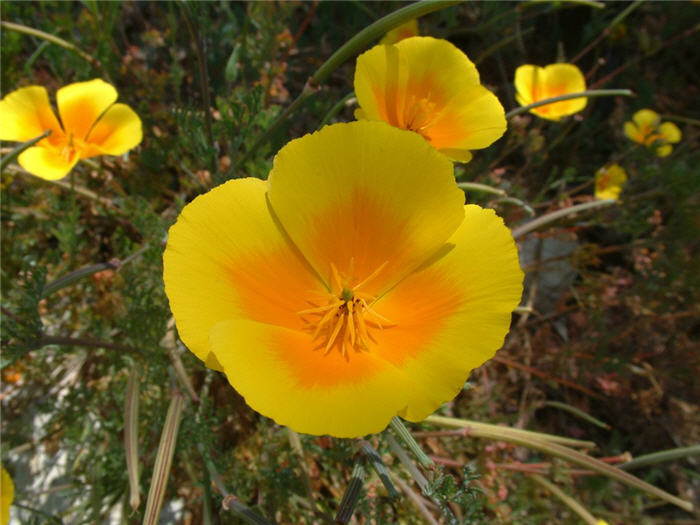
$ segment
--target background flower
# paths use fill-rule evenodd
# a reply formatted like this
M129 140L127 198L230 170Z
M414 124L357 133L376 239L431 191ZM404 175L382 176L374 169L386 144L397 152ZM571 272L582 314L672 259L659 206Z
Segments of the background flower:
M595 197L599 199L618 199L624 185L628 179L627 174L623 168L618 164L611 164L613 165L601 167L595 174Z
M420 134L436 148L452 159L467 162L473 157L469 150L485 148L502 136L506 128L504 109L496 97L481 85L477 69L466 55L448 41L426 37L415 37L402 40L396 44L376 46L358 57L354 80L355 91L360 107L355 114L358 119L381 120L399 128L414 131Z
M254 179L240 179L221 185L187 205L170 232L164 259L164 281L180 335L189 348L208 365L223 369L232 385L244 396L251 407L285 425L305 433L351 437L381 431L394 415L418 422L460 391L471 369L483 364L501 346L522 291L522 276L512 235L493 211L463 204L464 196L454 183L451 163L418 136L376 121L333 125L289 143L277 154L268 184Z
M516 68L515 77L516 99L520 105L525 106L541 100L572 93L582 92L586 90L585 78L579 68L574 65L565 63L555 63L544 67L528 64ZM587 98L582 97L549 104L531 109L530 112L548 120L559 121L562 117L574 114L582 110L587 105Z
M28 86L10 93L0 101L0 113L2 120L0 131L0 140L25 142L39 136L47 130L52 131L49 136L20 154L17 161L24 169L42 178L52 180L64 177L79 160L105 154L120 155L139 144L142 139L141 120L128 105L115 103L118 95L114 87L100 79L93 80L71 84L59 89L57 93L57 103L60 122L51 108L46 89L41 86Z
M657 155L661 157L668 156L672 150L671 144L678 143L681 139L682 135L680 130L673 122L661 122L659 114L649 109L643 109L638 111L633 115L632 120L624 123L624 132L626 136L635 142L654 148Z

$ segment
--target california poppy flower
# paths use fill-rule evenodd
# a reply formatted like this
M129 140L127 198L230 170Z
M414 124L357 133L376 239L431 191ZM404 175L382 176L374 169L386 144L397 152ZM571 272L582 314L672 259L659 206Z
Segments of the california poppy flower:
M516 69L515 76L516 100L522 106L557 96L586 91L585 77L577 66L566 63L557 63L541 67L529 64L523 65ZM530 112L542 118L555 121L578 112L585 108L587 101L587 97L581 97L549 104L531 109Z
M626 171L618 164L611 164L613 165L601 167L595 174L595 197L599 199L609 199L618 200L619 196L622 191L624 185L628 179Z
M179 333L186 346L209 367L226 372L229 381L253 409L295 430L309 434L353 437L381 431L395 415L419 422L460 391L470 371L492 357L509 329L511 313L521 296L523 278L511 233L494 211L464 204L464 193L455 185L452 164L418 135L377 122L338 123L288 143L276 156L267 182L252 178L232 180L200 196L186 206L170 230L164 257L165 288Z
M411 19L403 24L387 32L379 43L383 45L394 44L404 39L420 35L419 31L417 19Z
M485 148L502 136L506 128L505 112L497 97L481 85L478 70L465 54L448 41L429 37L411 37L392 45L378 45L358 57L354 79L354 87L360 108L354 113L357 119L384 121L398 128L410 130L420 134L433 146L452 159L467 163L472 157L470 150Z
M48 180L59 179L67 175L79 160L105 154L120 155L139 144L142 139L141 120L129 106L115 102L118 96L114 87L100 79L71 84L59 89L56 96L60 123L51 107L46 89L35 85L21 88L8 94L0 102L0 113L2 120L0 128L0 140L24 142L39 136L47 130L51 131L49 136L20 154L18 158L19 164L30 173Z
M677 143L681 140L682 135L680 130L673 122L661 122L659 114L649 109L643 109L638 111L633 115L632 120L624 123L624 132L627 137L635 142L655 149L656 154L661 157L668 156L672 150L672 144Z

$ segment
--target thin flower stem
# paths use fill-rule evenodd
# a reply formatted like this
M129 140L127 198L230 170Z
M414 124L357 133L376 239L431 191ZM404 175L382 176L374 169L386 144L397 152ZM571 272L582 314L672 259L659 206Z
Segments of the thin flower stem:
M139 375L138 371L135 367L130 371L126 393L126 400L124 412L124 435L126 462L129 482L129 504L133 512L136 511L140 504L139 466L138 443L138 422L139 400Z
M520 437L524 439L537 439L546 442L577 447L591 449L596 447L595 443L590 441L583 441L556 435L542 433L514 428L462 419L432 415L424 420L425 423L431 423L442 426L451 428L468 429L468 433L473 433L474 429L495 433L501 432Z
M29 27L23 25L5 21L0 21L0 26L4 27L10 30L36 37L55 44L75 52L90 63L95 66L101 69L101 65L99 61L73 44L54 35Z
M668 120L675 121L694 126L700 127L700 120L681 116L670 114L661 114L660 117L661 120Z
M323 118L317 129L320 129L326 125L336 114L340 112L347 102L355 96L354 90L346 95L333 106L327 113Z
M589 525L597 525L597 519L582 505L577 501L568 495L558 487L545 478L538 474L531 474L529 477L538 484L548 490L574 512L584 521Z
M0 172L4 170L7 165L12 161L20 154L40 141L47 137L52 133L50 129L43 132L42 134L35 138L20 144L4 157L0 161Z
M373 468L384 485L391 499L396 499L399 497L399 493L394 486L388 470L377 451L372 446L367 440L359 440L361 450L365 455Z
M299 436L295 431L288 427L286 427L287 432L290 445L293 451L299 459L300 469L305 490L310 503L314 506L315 504L315 500L305 456L303 448Z
M570 63L574 64L584 56L602 40L607 37L614 27L620 23L630 14L642 4L644 0L638 0L628 6L614 18L608 26L592 41L581 51L576 56L570 60Z
M390 425L392 429L404 442L412 451L422 466L428 468L433 467L434 463L430 457L425 453L398 416L396 416L391 419Z
M346 489L335 517L335 523L343 525L349 522L353 514L360 497L365 478L367 473L364 464L365 459L362 454L358 454L355 460L350 481Z
M439 522L435 519L426 506L423 499L411 489L409 485L401 479L397 477L396 481L401 489L416 506L429 525L439 525Z
M621 464L620 468L624 470L631 470L659 463L681 459L692 456L700 455L700 445L694 445L694 446L671 449L640 456L628 462Z
M420 488L423 493L427 492L429 486L428 481L418 468L413 463L408 456L403 448L398 443L390 433L384 433L385 436L390 448Z
M556 3L559 3L573 4L577 5L586 6L597 9L605 9L605 3L591 0L562 0ZM529 0L524 3L524 7L544 3L551 3L551 0Z
M570 413L601 428L607 429L611 428L609 424L603 422L597 419L585 412L573 406L563 403L555 401L544 401L542 405L560 409Z
M603 199L580 204L561 209L544 215L512 230L513 237L517 239L532 231L557 220L580 212L611 205L617 202L613 199Z
M306 99L318 91L320 85L324 83L337 68L350 58L366 48L375 40L388 31L399 26L405 22L432 12L459 4L462 0L421 0L397 10L371 24L350 39L319 67L306 83L302 91L297 97L238 160L234 162L229 170L229 176L239 166L249 159L252 155L294 111L299 108Z
M478 183L465 182L461 182L456 185L462 189L477 191L493 194L501 196L506 196L506 191L487 185Z
M39 348L49 345L54 345L77 346L92 348L101 348L131 353L137 355L142 354L139 349L118 343L116 343L89 338L76 338L61 336L42 335L38 342Z
M545 99L523 106L514 109L506 113L505 116L508 119L514 116L525 113L534 108L557 102L579 98L592 98L606 96L634 96L634 93L628 89L608 89L602 90L592 89L581 92L562 95Z
M553 442L549 442L528 436L519 435L510 429L495 426L491 429L482 427L467 427L467 435L478 438L508 442L553 456L591 470L620 482L648 493L689 512L693 512L694 506L691 502L684 500L629 474L625 471L580 452ZM444 418L437 416L430 416L424 421L439 423L435 420L449 420L454 418Z
M193 18L188 3L184 0L180 0L184 15L186 24L195 48L200 80L200 88L205 119L205 130L209 144L212 150L211 167L213 173L218 175L219 171L219 166L216 151L217 151L215 139L214 139L208 76L205 60L205 56L204 43L199 33L198 27Z

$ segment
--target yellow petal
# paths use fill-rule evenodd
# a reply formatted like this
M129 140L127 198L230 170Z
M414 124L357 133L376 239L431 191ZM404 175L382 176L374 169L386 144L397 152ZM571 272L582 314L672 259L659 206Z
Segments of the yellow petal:
M600 168L595 175L595 197L599 199L612 199L617 200L628 177L624 169L619 164L612 164L611 166Z
M281 224L296 245L326 283L331 283L331 264L342 274L362 281L381 267L381 273L373 278L372 287L375 295L414 269L439 248L462 222L464 196L454 183L452 163L416 134L394 128L382 122L359 121L347 124L335 124L289 143L277 154L269 179L269 201Z
M549 65L543 68L531 65L520 66L516 71L515 83L518 94L516 98L521 105L525 105L542 100L566 94L581 92L586 90L585 78L579 68L571 64L558 63ZM587 97L582 97L574 99L558 102L535 108L529 112L550 120L558 120L565 116L571 115L582 110L587 105Z
M403 24L387 32L383 38L379 42L380 45L387 45L394 44L404 39L419 35L418 23L417 19L411 19Z
M11 92L0 101L0 140L24 142L39 136L47 130L52 130L51 139L56 140L62 135L61 127L50 105L46 89L40 86L29 86ZM41 143L49 142L45 138Z
M465 207L465 220L439 254L401 282L374 305L377 312L395 324L377 334L376 353L402 371L413 386L406 394L408 402L401 416L412 421L419 421L431 413L442 403L451 399L459 392L471 371L493 356L503 343L511 322L511 313L521 299L523 274L519 266L517 250L510 231L493 211L470 205Z
M314 351L309 334L285 328L243 320L232 320L216 324L211 333L211 347L233 387L242 395L253 409L296 431L316 435L327 434L338 437L356 437L381 431L404 406L410 388L400 371L370 352L354 353L348 360L335 350L324 355L323 350Z
M372 120L382 120L398 128L411 130L420 134L435 147L451 156L451 152L461 159L470 158L468 151L458 151L486 147L502 135L506 127L504 111L496 97L481 86L476 68L463 52L447 41L428 37L414 37L403 40L392 46L376 46L358 57L354 81L356 93L361 110L357 117Z
M0 465L0 525L6 525L9 523L10 513L10 506L14 499L14 484L12 479L8 472Z
M100 115L116 101L118 95L116 89L111 85L100 79L94 79L89 81L71 84L58 90L57 95L57 102L59 114L66 134L79 138L84 139Z
M541 77L543 74L542 68L538 66L530 64L526 64L518 67L515 72L514 83L516 90L516 98L519 104L523 106L530 104L540 99L540 94Z
M48 145L32 147L21 153L18 158L18 163L26 170L34 175L47 180L56 180L66 176L79 160L79 157L73 150L64 155L61 149Z
M659 122L659 117L658 113L648 109L643 109L638 111L633 115L632 119L640 131L644 132L646 136L647 132L652 131L658 126Z
M91 153L100 154L121 155L139 144L142 139L142 126L140 118L130 107L124 104L113 104L99 119L88 135L87 142L97 150ZM83 155L84 158L94 155Z
M646 138L644 134L640 130L634 122L629 121L624 123L624 128L623 126L624 133L628 138L637 143L644 144Z
M661 145L657 147L656 146L655 152L657 156L661 157L665 157L669 155L672 151L672 146L668 144L664 144L666 145Z
M658 133L662 136L662 140L668 143L678 143L681 139L682 135L680 130L677 125L671 122L663 122L657 129Z
M215 360L210 359L209 335L212 327L221 321L238 317L300 329L304 325L297 312L309 306L305 301L310 291L325 289L277 226L269 212L265 195L266 183L257 179L248 178L230 181L198 197L183 209L177 221L170 229L163 262L165 288L180 336L189 349L209 366L218 368Z

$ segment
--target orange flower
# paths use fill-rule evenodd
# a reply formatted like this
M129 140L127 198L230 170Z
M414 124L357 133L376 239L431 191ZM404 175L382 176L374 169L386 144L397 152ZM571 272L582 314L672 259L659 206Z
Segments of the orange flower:
M171 229L164 256L164 285L181 339L207 366L223 371L253 409L295 430L309 434L353 437L381 431L395 415L419 422L460 391L471 369L481 365L501 346L522 291L522 276L512 235L493 211L464 205L464 194L455 185L452 164L418 135L377 122L357 122L330 126L289 143L277 154L268 182L250 178L230 181L188 203Z
M550 64L544 68L528 64L518 67L515 73L516 98L521 107L546 99L562 95L586 91L585 79L579 68L574 65L565 63ZM586 107L587 97L581 97L549 104L531 109L530 112L548 120L559 121L562 117L574 114Z
M46 89L41 86L30 86L19 89L9 94L0 101L0 114L2 118L0 129L0 140L24 142L40 136L47 130L52 131L49 136L20 154L18 158L19 164L30 173L48 180L59 179L67 175L79 160L105 154L120 155L139 144L142 139L141 121L134 111L126 104L115 104L118 95L114 87L100 79L71 84L58 90L57 101L60 122L51 108Z
M378 45L358 57L354 80L355 91L360 107L354 115L359 119L384 121L396 127L417 132L441 152L454 160L468 162L472 156L469 150L485 148L502 136L506 128L505 111L495 95L481 85L477 69L467 56L448 41L426 37L411 37L392 45Z

